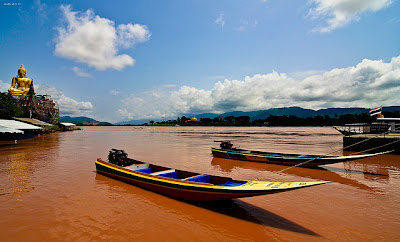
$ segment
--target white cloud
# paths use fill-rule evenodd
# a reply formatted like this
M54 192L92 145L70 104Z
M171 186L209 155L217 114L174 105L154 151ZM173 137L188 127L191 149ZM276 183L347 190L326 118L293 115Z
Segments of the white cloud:
M90 103L92 102L80 102L66 96L59 90L58 89L53 87L49 87L45 85L35 85L35 90L38 96L39 95L49 95L57 102L59 106L60 114L64 115L75 116L88 116L92 113L94 109L92 104Z
M178 86L174 84L165 84L167 85L163 85L160 87L165 88L174 88Z
M232 111L250 111L281 107L300 106L306 108L317 109L331 107L368 107L400 105L400 56L392 58L389 63L379 60L373 60L365 59L355 66L327 71L321 74L312 75L302 79L296 79L289 77L285 74L274 71L268 74L257 74L251 77L247 76L242 80L226 80L217 82L211 90L203 90L183 85L179 90L172 91L156 90L131 96L123 100L123 107L118 111L123 119L159 118L165 115L169 118L175 118L182 115L212 112L217 113Z
M309 76L316 75L322 75L322 74L327 71L317 70L310 70L306 71L300 71L296 72L288 73L288 77L289 76L296 79L303 79Z
M252 21L252 22L248 20L247 20L244 19L240 21L240 25L237 29L237 31L247 31L245 30L256 28L258 24L258 21L256 20Z
M145 26L138 24L129 24L125 25L123 24L118 26L118 44L126 48L128 48L139 42L144 42L150 39L151 34L148 29L147 26Z
M66 26L60 26L57 28L58 32L54 54L58 56L84 63L99 70L103 70L110 68L120 70L127 66L134 66L135 60L128 55L124 54L118 55L119 47L127 48L132 47L135 43L147 41L150 37L150 33L146 26L135 24L120 24L116 29L113 21L94 14L93 10L88 10L83 13L72 11L70 6L61 5L61 9L66 21Z
M74 73L78 76L83 77L92 77L92 75L83 71L78 67L73 67L72 69Z
M1 79L0 81L0 92L7 92L11 85L11 81L8 83L4 83Z
M47 13L46 7L47 9L47 7L45 3L43 3L39 0L35 0L34 5L35 10L37 15L39 18L38 18L41 23L43 23L48 20Z
M132 94L128 97L122 100L123 107L117 110L122 119L126 120L133 119L149 119L156 118L160 119L166 113L172 115L171 111L174 107L167 107L170 106L166 103L170 102L164 98L168 97L167 93L162 92L150 91L152 92L147 92L137 95ZM173 108L171 110L169 108ZM172 111L175 112L175 110Z
M389 18L388 23L392 24L396 24L400 23L400 18L398 17L394 17L390 19Z
M320 27L313 30L314 31L323 33L330 32L338 28L340 28L354 21L358 21L360 19L360 15L367 12L376 12L390 5L393 2L390 0L310 0L316 7L311 8L308 16L314 19L320 19L324 20L326 25L324 27Z
M112 95L118 95L120 92L116 90L109 90L109 93Z
M224 27L225 24L224 13L219 13L219 14L214 22L214 24L221 25L221 27Z

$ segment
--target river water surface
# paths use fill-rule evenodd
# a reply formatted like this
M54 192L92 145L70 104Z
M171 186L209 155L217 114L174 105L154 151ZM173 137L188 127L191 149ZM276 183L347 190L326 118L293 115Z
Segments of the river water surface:
M80 131L59 132L21 141L16 145L0 146L0 241L189 241L271 241L331 241L400 240L400 155L384 155L368 159L324 166L320 169L293 168L278 174L285 166L212 158L210 147L219 147L215 140L231 140L234 146L255 150L309 154L326 154L339 151L334 154L342 154L342 135L330 127L307 128L301 127L286 128L254 127L85 127ZM99 157L106 159L110 148L124 149L132 158L179 169L243 179L256 179L276 181L307 181L328 180L333 182L327 184L276 194L211 203L188 203L157 194L95 173L94 161Z

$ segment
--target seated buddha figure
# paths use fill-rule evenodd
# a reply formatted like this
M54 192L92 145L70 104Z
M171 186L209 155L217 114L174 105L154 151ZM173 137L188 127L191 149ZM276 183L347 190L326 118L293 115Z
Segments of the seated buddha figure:
M21 66L18 70L18 76L12 78L12 82L11 87L7 91L13 95L27 95L30 89L32 82L32 80L26 77L26 70L22 64Z

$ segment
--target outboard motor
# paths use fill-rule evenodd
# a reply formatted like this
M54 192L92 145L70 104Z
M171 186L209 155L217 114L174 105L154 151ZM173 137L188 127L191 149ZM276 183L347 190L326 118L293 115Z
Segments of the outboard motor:
M127 154L124 150L112 149L109 152L108 159L110 163L120 166L124 166L127 165L128 162L124 159L126 159L128 155Z
M230 141L221 141L220 146L221 149L232 149L233 145Z

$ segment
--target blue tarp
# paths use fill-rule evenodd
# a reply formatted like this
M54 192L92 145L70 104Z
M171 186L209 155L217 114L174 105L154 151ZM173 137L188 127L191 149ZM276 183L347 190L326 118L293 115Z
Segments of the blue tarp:
M156 176L160 176L170 178L177 179L178 177L177 172L173 171L175 172L164 173L156 175Z
M201 182L205 183L209 183L210 181L210 175L204 174L202 175L198 175L200 176L191 177L184 180L186 181Z
M231 186L231 187L235 186L239 186L244 184L245 183L247 182L234 182L228 181L224 184L218 185L219 186Z
M149 174L152 173L152 172L151 168L145 168L136 170L135 171Z

